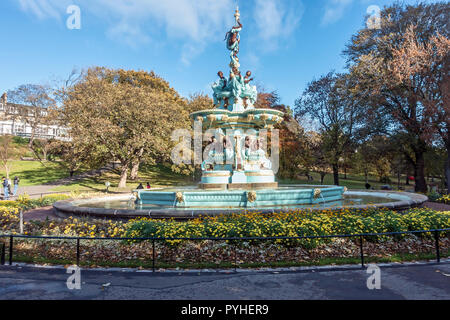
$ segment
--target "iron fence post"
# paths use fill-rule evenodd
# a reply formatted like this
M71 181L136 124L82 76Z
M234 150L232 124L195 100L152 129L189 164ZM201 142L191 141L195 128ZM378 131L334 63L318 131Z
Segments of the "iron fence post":
M155 261L156 257L155 246L155 239L152 239L152 256L153 254L152 263L152 271L155 272Z
M5 264L5 252L6 248L5 243L2 243L1 247L1 251L0 264L3 265Z
M435 240L436 256L437 262L440 263L440 255L439 238L439 233L436 229L434 232Z
M12 265L13 257L13 236L10 236L10 240L9 255L9 265Z
M237 272L237 245L235 242L234 247L234 271Z
M364 259L363 244L363 237L364 236L360 235L360 251L361 263L361 267L364 268Z
M80 240L81 239L77 238L77 242L76 255L76 265L79 266L80 260Z

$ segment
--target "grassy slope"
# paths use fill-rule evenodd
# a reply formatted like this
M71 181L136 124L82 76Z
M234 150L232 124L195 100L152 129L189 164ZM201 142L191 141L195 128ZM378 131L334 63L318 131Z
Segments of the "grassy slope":
M11 167L10 177L19 176L21 180L21 185L24 186L38 185L64 178L68 176L67 172L62 170L56 163L46 162L45 165L38 161L27 161L13 160L10 165ZM137 186L140 182L145 183L149 181L152 187L161 186L185 185L194 184L191 176L185 176L173 173L170 168L160 165L155 166L145 166L140 170L139 179L135 181L128 180L128 190ZM116 170L98 177L85 179L82 181L62 186L55 187L52 191L67 191L82 190L105 191L105 181L111 182L111 191L121 191L116 188L119 180L119 172ZM365 184L364 177L349 174L345 180L341 174L340 183L342 186L346 186L350 189L365 189ZM303 180L295 180L279 179L279 182L283 184L289 183L306 184L319 184L320 178L318 174L313 174L314 181L310 182ZM369 182L373 188L378 189L384 184L377 182L376 177L370 177ZM330 174L325 177L324 184L329 185L333 185L333 176ZM396 187L396 179L392 179L391 186ZM0 168L0 177L5 174L3 168ZM409 185L406 189L412 189L414 185ZM404 177L401 182L404 183Z
M49 162L46 162L45 165L38 161L26 161L14 160L10 162L10 177L12 180L14 176L18 176L21 180L20 185L22 186L39 185L66 177L67 173L61 170L57 164ZM2 176L6 174L3 168L0 168L0 175Z
M18 138L20 137L14 137L9 152L10 159L9 164L10 173L9 176L12 180L14 176L18 176L21 180L21 186L38 185L59 179L66 177L66 173L62 171L57 164L47 162L44 164L38 161L21 161L20 158L25 157L33 158L33 154L27 147L28 139ZM6 171L4 167L0 167L0 176L6 176ZM0 136L0 144L5 138L4 136Z
M10 154L11 161L9 163L10 173L9 175L12 180L14 176L18 176L21 180L20 186L30 186L43 184L68 177L68 172L62 169L57 163L47 162L43 163L39 161L21 161L20 157L33 157L33 153L27 148L28 139L14 137L11 147ZM160 165L156 166L146 166L141 168L139 181L129 181L129 186L126 190L136 187L139 182L145 183L149 181L152 186L164 186L192 184L192 178L173 173L170 169ZM105 181L111 182L111 191L120 191L115 187L119 181L119 172L115 171L96 178L91 178L64 186L55 187L54 191L90 190L97 191L105 191ZM6 175L5 169L0 166L0 177ZM0 136L0 143L4 138L4 136Z
M33 157L32 153L27 149L27 139L15 138L12 146L12 150L11 154L13 159L10 164L10 179L17 175L20 177L22 186L38 185L64 178L69 174L63 170L55 163L47 162L44 164L38 161L20 161L20 156ZM161 165L155 166L146 166L141 169L138 181L128 181L128 190L137 186L139 182L145 183L149 181L152 186L166 186L194 184L191 177L184 176L173 173L170 169ZM105 181L111 182L111 191L122 191L114 187L118 184L119 178L119 172L115 171L96 178L91 178L64 186L55 187L53 191L65 191L82 190L105 191ZM365 189L365 182L362 176L348 174L345 180L341 174L340 184L351 189ZM307 181L306 178L297 180L279 179L279 183L284 184L290 183L303 184L320 184L320 175L313 173L314 181ZM369 182L373 188L378 189L384 184L377 181L377 177L371 176ZM332 174L326 174L324 182L325 185L334 185ZM396 177L391 177L392 181L391 185L396 189L397 181ZM5 175L5 169L0 167L0 176ZM405 179L401 178L402 188ZM407 187L407 189L414 189L412 185ZM4 138L0 136L0 141Z
M340 173L340 179L339 181L341 186L345 186L351 189L365 189L365 182L364 177L359 175L347 174L347 179L344 179L344 175ZM303 179L290 180L288 179L279 179L279 183L302 184L307 184L320 185L320 175L315 173L312 174L314 181L307 182L306 177ZM386 185L386 183L380 183L377 177L373 176L369 176L369 183L373 189L380 189L381 185ZM328 173L325 177L324 182L325 185L334 185L333 175ZM405 177L401 177L401 187L408 189L414 189L414 185L412 182L410 186L405 186ZM388 184L395 189L397 188L397 177L391 177L391 183Z
M193 184L191 176L186 176L173 173L170 169L162 165L158 165L154 166L143 166L139 172L139 178L135 181L128 180L126 190L120 190L116 187L119 181L119 171L115 170L98 177L85 179L83 181L77 182L63 186L54 187L53 191L71 191L80 190L101 191L101 192L105 191L105 182L109 181L112 184L109 190L113 192L118 191L128 191L133 188L137 187L139 183L143 183L144 186L148 181L152 187L182 185L186 185Z

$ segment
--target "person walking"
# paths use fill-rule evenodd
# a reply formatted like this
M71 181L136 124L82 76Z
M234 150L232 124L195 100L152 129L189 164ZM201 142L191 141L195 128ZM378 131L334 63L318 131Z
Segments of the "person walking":
M7 178L3 177L2 178L2 184L4 191L4 195L3 199L6 200L10 199L9 198L9 180Z
M4 175L1 179L0 193L1 192L3 191L3 196L4 194L4 191L3 186L5 178ZM3 197L2 199L4 199L4 195Z
M14 179L14 183L13 196L16 196L17 194L18 189L20 180L18 176L15 176Z

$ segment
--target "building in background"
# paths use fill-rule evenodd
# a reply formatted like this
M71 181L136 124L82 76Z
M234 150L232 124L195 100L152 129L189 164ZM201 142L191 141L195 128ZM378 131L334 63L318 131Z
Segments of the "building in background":
M32 120L38 114L42 117L47 116L47 110L35 110L36 107L9 103L8 104L6 92L1 96L0 103L0 135L4 135L6 134L28 138L32 136L33 130L32 125L33 121L26 121L26 119ZM39 139L58 139L65 140L66 128L51 124L39 124L35 126L34 138Z

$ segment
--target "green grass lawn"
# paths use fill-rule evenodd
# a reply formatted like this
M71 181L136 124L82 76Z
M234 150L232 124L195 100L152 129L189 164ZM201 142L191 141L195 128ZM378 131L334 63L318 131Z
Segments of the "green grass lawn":
M136 187L141 181L144 185L148 181L153 187L162 186L185 185L192 184L192 176L186 176L173 173L169 168L162 165L154 166L143 166L139 173L139 179L136 181L129 180L127 188L123 190L117 188L120 176L118 170L116 170L106 173L99 177L83 179L84 180L61 186L55 187L51 191L75 191L79 190L100 191L105 191L105 182L108 181L111 183L110 191L126 191ZM62 169L57 163L49 162L12 160L10 163L10 180L17 176L21 179L20 186L27 186L40 185L68 177L68 172ZM0 168L0 177L6 175L5 169Z
M147 181L154 187L191 185L198 183L192 180L192 176L185 176L172 172L168 166L160 165L155 165L151 166L147 165L141 167L138 180L134 181L128 179L127 188L120 190L117 187L119 180L119 171L115 170L94 178L89 178L62 186L58 186L52 189L52 191L97 191L101 192L105 191L105 182L109 181L111 183L110 192L117 192L128 191L136 187L141 182L145 185ZM68 172L62 169L58 164L50 162L28 161L13 160L10 164L11 169L10 174L11 179L17 175L21 180L21 186L26 186L39 185L68 177ZM351 174L347 174L347 180L342 173L340 176L340 184L351 189L365 189L365 182L363 176ZM293 180L285 179L278 179L279 184L320 184L320 175L316 173L312 173L314 181L307 181L306 178ZM369 176L369 182L374 189L379 189L384 183L377 182L377 177L373 176ZM333 185L334 183L332 174L326 174L324 181L324 185ZM397 179L392 177L391 185L395 190L397 186ZM404 182L405 178L401 176L401 187L405 188ZM2 167L0 170L0 177L6 174ZM414 185L405 186L407 190L412 190Z
M66 177L68 172L64 172L57 164L50 162L45 162L45 165L39 161L28 161L14 160L10 162L10 172L9 176L11 180L17 175L20 179L20 185L23 186L39 185ZM4 168L0 168L0 175L5 176L6 174Z
M115 192L128 191L137 187L139 183L143 183L144 187L148 181L152 187L160 187L180 185L186 185L195 184L192 180L192 176L187 176L174 173L168 167L161 165L156 165L154 166L142 166L139 172L139 176L136 181L128 180L127 183L127 188L123 189L118 189L117 187L120 177L119 170L115 170L94 178L89 178L63 186L56 187L51 191L81 191L85 190L92 191L97 191L101 192L105 191L105 182L109 182L112 184L108 191Z
M344 174L340 174L339 181L341 186L345 186L349 189L365 189L365 181L364 176L360 175L347 174L347 179L344 179ZM282 184L303 184L320 185L320 174L316 173L312 173L314 180L309 182L305 176L304 179L278 179L278 182ZM385 185L388 183L382 183L378 181L378 177L373 176L369 176L369 183L373 189L380 189L381 185ZM405 178L406 177L402 176L400 182L401 182L400 186L404 189L409 190L414 190L414 185L413 181L410 185L405 185ZM324 179L324 185L334 185L333 174L327 174ZM394 189L397 189L397 177L391 177L391 183L388 184Z

